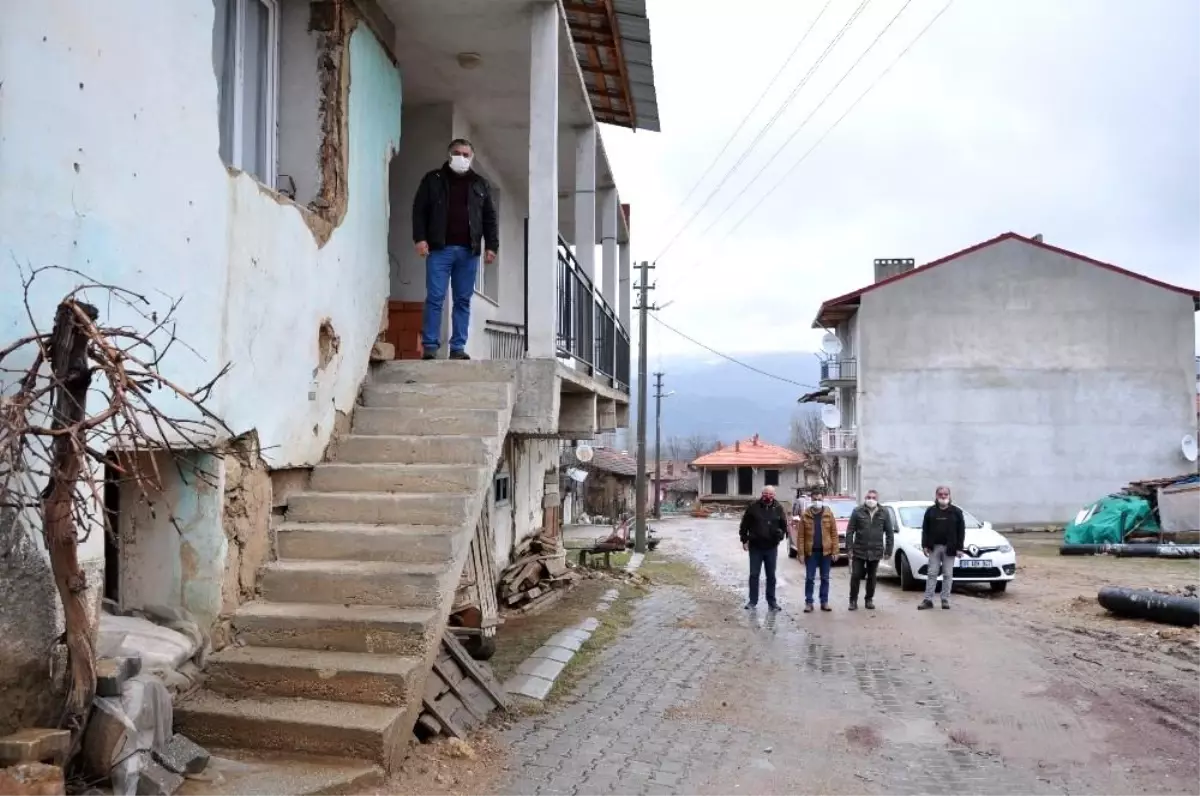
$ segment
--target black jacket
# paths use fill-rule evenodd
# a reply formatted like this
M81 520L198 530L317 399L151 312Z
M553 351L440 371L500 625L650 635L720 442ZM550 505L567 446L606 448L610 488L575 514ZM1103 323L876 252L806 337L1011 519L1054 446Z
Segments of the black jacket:
M443 167L429 172L424 176L415 195L412 214L413 243L426 241L432 251L446 247L448 181L451 175L447 174L448 166ZM487 180L473 171L469 171L466 176L472 180L468 195L468 220L473 253L478 256L482 250L481 240L486 240L487 250L499 252L499 236L497 212L490 186Z
M742 543L757 548L774 548L786 537L788 520L781 504L777 501L765 502L759 499L754 501L747 507L740 524L740 538Z
M894 530L891 516L887 509L881 506L876 507L873 514L865 505L859 505L853 512L848 520L846 539L847 550L854 558L869 561L875 561L891 557L894 539Z
M943 509L935 504L927 508L923 518L921 544L923 549L931 549L937 545L945 545L948 554L956 554L962 550L965 543L965 521L962 511L952 503Z

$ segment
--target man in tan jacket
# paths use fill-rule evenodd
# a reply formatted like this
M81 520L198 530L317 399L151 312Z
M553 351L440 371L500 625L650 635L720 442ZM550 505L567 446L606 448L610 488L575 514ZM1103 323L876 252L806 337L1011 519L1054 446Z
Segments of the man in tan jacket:
M815 489L811 494L812 502L799 518L802 549L806 573L805 586L805 614L813 611L814 585L818 569L820 573L820 607L822 611L831 611L829 604L829 581L832 562L840 549L835 517L831 509L824 505L824 492Z

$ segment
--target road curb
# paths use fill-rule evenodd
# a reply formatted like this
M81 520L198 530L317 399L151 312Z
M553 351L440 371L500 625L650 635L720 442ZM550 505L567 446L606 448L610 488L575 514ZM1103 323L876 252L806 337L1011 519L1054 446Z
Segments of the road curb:
M504 687L507 692L538 701L545 700L561 673L580 648L601 624L600 619L589 617L577 624L553 635L518 666L515 674L505 682ZM618 589L609 589L600 599L595 609L599 614L608 611L619 596Z

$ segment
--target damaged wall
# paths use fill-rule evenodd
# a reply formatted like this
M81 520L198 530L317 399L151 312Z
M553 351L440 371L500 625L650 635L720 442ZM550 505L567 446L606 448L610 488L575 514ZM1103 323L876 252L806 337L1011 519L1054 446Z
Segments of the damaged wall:
M557 470L560 442L556 439L524 437L510 434L506 440L504 470L510 474L510 505L504 509L495 509L495 494L492 490L492 516L503 515L503 519L494 519L496 560L502 568L508 563L511 551L522 540L540 531L542 524L542 500L545 493L545 476L548 471Z

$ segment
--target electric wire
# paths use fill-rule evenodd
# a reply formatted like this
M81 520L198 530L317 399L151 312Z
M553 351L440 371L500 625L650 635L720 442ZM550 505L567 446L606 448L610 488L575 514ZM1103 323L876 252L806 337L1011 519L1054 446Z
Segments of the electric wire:
M651 314L650 317L660 325L684 339L720 357L760 375L792 385L808 389L819 389L817 386L803 383L763 370L713 348L693 338L663 321L655 315Z

